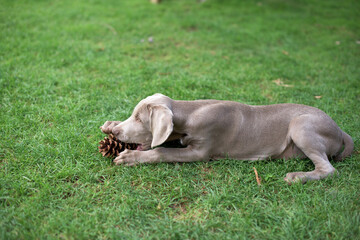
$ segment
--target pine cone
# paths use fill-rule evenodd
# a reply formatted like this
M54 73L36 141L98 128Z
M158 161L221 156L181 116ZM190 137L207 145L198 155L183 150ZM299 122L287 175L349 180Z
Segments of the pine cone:
M109 135L99 142L100 146L97 148L99 148L99 152L104 156L109 157L114 157L118 156L120 152L124 151L126 149L134 150L137 148L137 144L133 143L126 143L122 142L115 137L115 136L111 134Z

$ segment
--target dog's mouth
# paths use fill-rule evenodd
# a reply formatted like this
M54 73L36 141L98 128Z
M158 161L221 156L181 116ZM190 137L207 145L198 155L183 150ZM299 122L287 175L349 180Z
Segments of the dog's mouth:
M143 145L141 144L137 144L136 150L141 151L143 151Z
M142 144L137 144L136 150L141 151L142 151Z
M150 145L148 144L142 143L144 144L138 143L137 144L136 150L141 151L145 151L150 149Z
M135 141L130 141L126 140L126 141L123 140L119 137L113 136L114 139L120 143L121 143L122 147L122 148L126 149L142 151L145 151L150 149L150 145L146 143L138 143Z
M128 144L130 145L132 150L145 151L150 149L151 148L150 145L152 143L142 142L142 144L139 140L139 142L135 141L137 140L133 141L129 138L125 136L115 136L118 140L126 144Z

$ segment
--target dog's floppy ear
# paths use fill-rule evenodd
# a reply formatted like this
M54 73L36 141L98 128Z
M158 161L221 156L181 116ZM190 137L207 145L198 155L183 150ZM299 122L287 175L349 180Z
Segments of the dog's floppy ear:
M172 112L167 106L163 105L148 105L148 107L150 114L150 128L153 137L151 145L152 148L160 145L165 142L168 137L169 137L173 130L173 114Z

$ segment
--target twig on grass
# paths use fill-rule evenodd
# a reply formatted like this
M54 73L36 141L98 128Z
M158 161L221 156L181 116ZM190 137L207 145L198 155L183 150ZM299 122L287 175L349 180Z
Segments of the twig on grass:
M261 185L261 181L258 175L258 173L255 167L253 167L255 173L257 184L260 186Z

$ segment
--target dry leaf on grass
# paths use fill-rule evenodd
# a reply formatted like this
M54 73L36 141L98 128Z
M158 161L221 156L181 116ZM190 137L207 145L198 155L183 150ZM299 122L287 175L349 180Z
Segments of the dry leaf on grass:
M286 87L293 87L293 85L289 85L284 83L279 77L278 79L271 81L273 82L277 85L279 86Z

